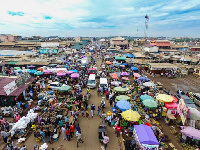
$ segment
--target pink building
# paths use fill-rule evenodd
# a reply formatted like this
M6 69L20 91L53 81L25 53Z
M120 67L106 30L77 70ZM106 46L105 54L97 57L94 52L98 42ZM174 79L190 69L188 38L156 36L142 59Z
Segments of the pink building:
M0 41L3 42L11 42L15 41L15 37L13 35L9 34L0 34Z

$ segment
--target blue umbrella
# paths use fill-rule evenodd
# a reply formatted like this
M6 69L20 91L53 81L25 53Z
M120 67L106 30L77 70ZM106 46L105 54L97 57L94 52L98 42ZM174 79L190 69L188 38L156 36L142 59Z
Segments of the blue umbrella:
M64 65L62 65L66 68L68 68L68 66Z
M127 63L123 63L122 65L127 65Z
M38 70L28 70L29 73L34 73Z
M131 58L136 57L132 54L124 54L124 56Z
M146 95L141 95L140 98L141 101L148 99L154 100L154 98L150 96L145 94Z
M76 73L78 73L78 70L69 70Z
M138 70L138 68L133 66L132 68L131 66L131 70L135 70L134 71Z
M122 111L127 111L125 110L131 109L131 105L128 101L124 100L121 100L116 103L116 107Z
M109 67L114 68L114 66L110 65L109 66Z
M151 80L145 77L139 77L138 80L142 81L146 81L144 82L149 81Z

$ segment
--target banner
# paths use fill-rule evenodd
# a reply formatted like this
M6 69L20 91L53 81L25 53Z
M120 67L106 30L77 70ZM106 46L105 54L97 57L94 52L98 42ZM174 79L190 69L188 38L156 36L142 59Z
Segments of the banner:
M3 87L5 92L6 92L7 95L11 94L11 93L17 89L17 85L16 85L15 81L13 81Z
M178 112L181 118L183 125L185 125L188 114L188 108L184 100L181 98L179 101L179 103L177 109Z

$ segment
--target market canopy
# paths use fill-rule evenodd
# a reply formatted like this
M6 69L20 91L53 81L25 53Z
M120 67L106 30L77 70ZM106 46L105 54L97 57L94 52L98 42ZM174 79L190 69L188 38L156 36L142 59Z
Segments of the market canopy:
M50 74L54 72L51 70L46 70L42 71L46 74Z
M124 76L128 76L129 75L128 72L122 72L121 75Z
M147 100L142 101L143 105L147 108L154 109L156 109L158 105L156 101L149 99L145 99Z
M189 136L191 138L195 139L200 140L200 130L194 128L189 126L183 126L181 131L180 132L187 136Z
M121 61L125 61L126 59L126 57L121 57L117 56L116 55L115 60Z
M155 85L154 84L153 82L147 82L143 83L143 86L147 87L151 87Z
M125 110L131 109L131 105L128 101L124 100L121 100L116 103L116 107L122 111L127 111Z
M61 72L57 73L58 78L59 77L64 76L66 76L66 72Z
M169 103L165 103L165 107L168 109L177 109L178 106L177 103L171 102Z
M111 85L116 86L121 86L123 84L121 82L117 81L113 81L112 80Z
M71 73L71 78L79 78L81 76L77 73L73 73L72 75Z
M113 79L118 79L118 75L116 73L112 73L111 76Z
M161 102L165 102L163 103L168 102L172 102L174 100L172 96L170 95L164 94L160 94L155 97Z
M78 73L78 70L69 70L76 73Z
M193 108L189 107L188 119L189 118L192 120L200 120L200 112L195 108Z
M45 74L43 73L44 72L38 71L34 73L34 75L38 75L39 76Z
M140 98L141 101L148 99L154 100L154 98L150 96L145 94L146 95L141 95Z
M139 69L138 68L133 66L132 68L131 66L131 70L135 71Z
M137 111L134 111L130 109L129 110L123 111L121 114L122 118L123 118L128 121L138 121L139 120L141 116L140 115Z
M138 80L147 82L151 80L145 77L139 77Z
M132 54L124 54L124 56L131 58L136 57Z
M72 71L68 71L65 73L70 74L75 73Z
M27 70L27 72L32 74L36 72L38 70Z
M120 95L116 97L116 101L117 99L118 101L121 100L130 100L130 97L126 95Z
M146 125L142 124L140 125L134 125L134 128L137 135L138 139L141 145L142 144L155 145L159 145L159 143L156 137L151 128L152 127L150 127Z
M138 78L142 76L138 73L135 73L133 74L135 78Z
M65 85L63 86L62 86L57 90L61 92L66 92L70 90L71 90L71 86Z
M106 61L107 66L108 65L109 65L113 64L109 61Z
M114 90L116 92L126 92L128 90L125 88L119 87L115 87Z

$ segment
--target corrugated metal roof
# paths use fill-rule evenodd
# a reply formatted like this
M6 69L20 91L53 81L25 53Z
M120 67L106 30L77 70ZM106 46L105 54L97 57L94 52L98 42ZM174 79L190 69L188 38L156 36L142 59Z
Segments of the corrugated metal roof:
M5 92L3 87L13 81L17 79L16 78L6 77L0 77L0 95L6 95L6 92Z
M12 65L10 64L15 64L19 61L11 61L6 64Z

